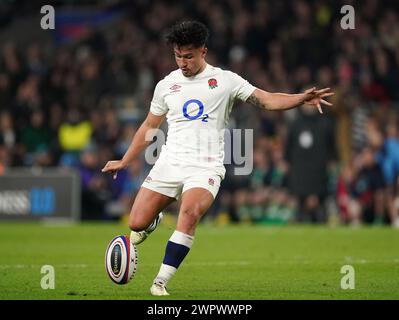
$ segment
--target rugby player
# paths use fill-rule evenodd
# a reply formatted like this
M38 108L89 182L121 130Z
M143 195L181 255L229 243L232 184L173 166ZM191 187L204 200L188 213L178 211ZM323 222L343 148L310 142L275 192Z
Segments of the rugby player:
M172 27L167 34L166 40L173 50L178 68L161 80L156 86L148 115L134 136L128 149L121 160L108 161L101 171L111 173L115 179L118 171L126 168L146 147L150 142L145 137L150 130L157 129L166 118L168 125L168 135L159 157L141 187L136 197L129 216L130 237L133 244L140 244L156 228L162 218L162 210L175 200L182 198L176 227L167 244L164 257L158 274L153 281L150 291L153 295L159 296L168 295L166 286L188 253L193 244L197 224L214 201L225 174L223 133L235 100L240 100L270 111L278 111L290 109L305 104L315 107L322 113L321 104L332 106L325 98L333 95L329 88L319 90L312 88L298 94L271 93L254 86L237 74L208 64L206 60L209 31L205 25L197 21L185 21Z

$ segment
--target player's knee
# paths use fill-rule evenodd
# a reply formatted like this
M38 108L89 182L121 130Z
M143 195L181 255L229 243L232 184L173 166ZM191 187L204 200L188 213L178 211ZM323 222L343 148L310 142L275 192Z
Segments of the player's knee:
M148 227L149 223L147 223L143 217L146 217L145 210L144 212L142 208L140 212L135 208L133 207L129 217L129 222L128 222L130 230L137 232L145 230Z
M181 209L181 214L185 215L185 217L194 222L196 222L200 220L202 214L201 212L200 205L198 204L194 204Z
M142 222L143 221L133 220L133 219L129 221L129 227L132 231L139 232L145 230L148 226L147 224Z

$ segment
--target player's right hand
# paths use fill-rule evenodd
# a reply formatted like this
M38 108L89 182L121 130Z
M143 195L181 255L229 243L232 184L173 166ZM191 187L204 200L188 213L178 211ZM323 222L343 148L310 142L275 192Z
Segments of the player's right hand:
M115 160L111 161L108 161L101 171L105 173L109 172L110 173L112 174L113 178L114 180L115 178L116 180L118 171L123 169L125 168L125 164L121 161L123 160Z

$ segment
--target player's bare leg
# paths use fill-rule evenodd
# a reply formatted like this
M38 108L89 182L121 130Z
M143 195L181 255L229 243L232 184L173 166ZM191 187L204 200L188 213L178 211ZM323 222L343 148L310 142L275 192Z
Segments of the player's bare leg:
M214 201L213 195L208 190L201 188L193 188L184 192L182 196L182 201L179 213L176 229L169 240L166 249L164 259L157 276L154 280L153 284L151 288L151 294L159 296L168 295L166 288L167 283L172 277L183 260L188 253L193 243L196 227L200 220Z
M214 199L211 193L207 190L203 188L193 188L186 191L182 194L182 201L179 213L176 229L178 231L194 236L196 227L198 223L203 216L212 204Z
M162 210L175 200L175 199L143 187L142 186L137 195L131 210L129 218L129 226L131 230L130 239L132 243L137 245L145 240L151 232L155 230L162 218Z

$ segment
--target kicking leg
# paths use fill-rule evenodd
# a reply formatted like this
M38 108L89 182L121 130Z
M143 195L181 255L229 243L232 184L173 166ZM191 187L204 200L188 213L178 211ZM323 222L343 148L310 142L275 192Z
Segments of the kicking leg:
M176 229L169 240L166 247L164 259L157 276L154 281L151 291L152 295L168 295L168 294L165 288L168 282L172 277L188 253L193 243L196 226L202 217L210 207L214 200L212 193L205 189L201 188L193 188L184 192L182 196L182 200Z
M132 231L130 237L132 244L138 244L144 241L148 236L158 225L162 217L162 210L175 200L175 199L143 187L139 191L132 207L129 218L129 227Z

